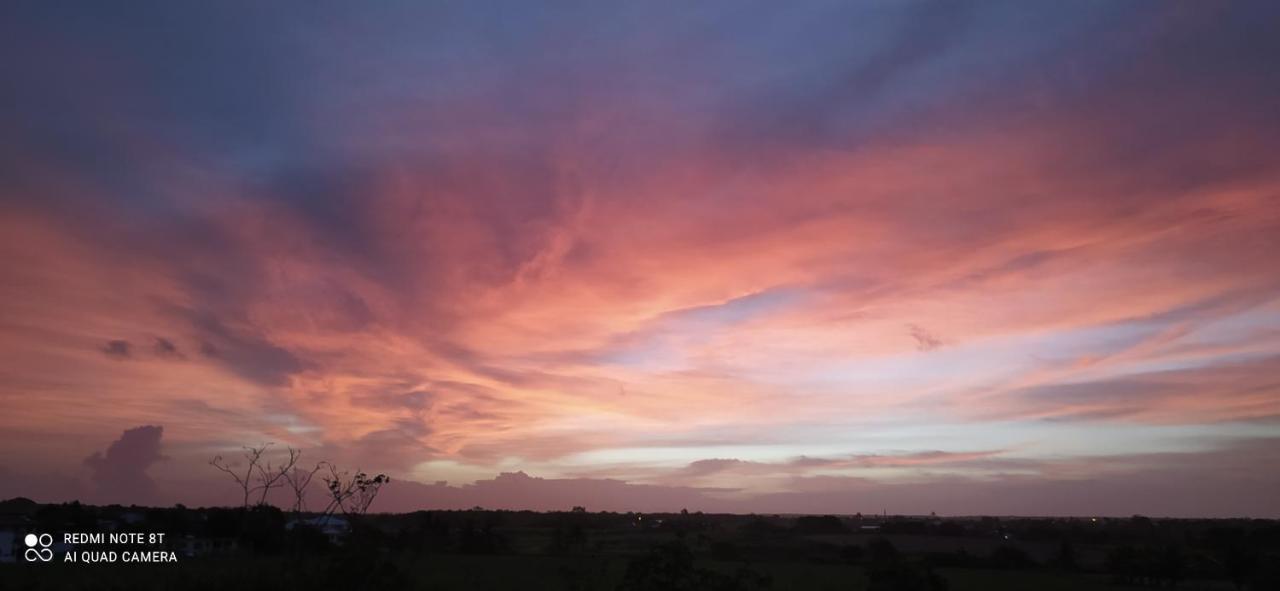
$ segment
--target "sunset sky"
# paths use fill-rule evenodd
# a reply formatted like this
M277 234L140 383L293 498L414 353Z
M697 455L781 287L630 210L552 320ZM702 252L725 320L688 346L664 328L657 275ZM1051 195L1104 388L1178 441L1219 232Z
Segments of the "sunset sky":
M395 478L375 510L451 507L708 511L1280 516L1280 2L750 2L601 3L4 2L0 21L0 497L193 505L235 502L234 487L206 461L266 441Z

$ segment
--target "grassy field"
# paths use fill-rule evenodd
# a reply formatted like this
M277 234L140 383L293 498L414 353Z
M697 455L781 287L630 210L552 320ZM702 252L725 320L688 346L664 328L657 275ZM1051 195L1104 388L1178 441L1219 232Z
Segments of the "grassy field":
M284 559L191 560L176 564L52 565L5 565L0 568L0 591L47 589L123 591L157 589L195 591L207 589L275 589L302 588L461 590L472 591L526 590L616 590L626 571L628 558L620 556L491 556L438 554L434 555L383 557L380 573L351 580L324 574L332 565L325 561ZM1003 571L968 569L942 569L938 571L948 582L952 591L1078 591L1123 589L1102 575L1061 573L1049 571ZM727 573L745 566L771 579L770 590L856 591L868 587L862 568L856 566L779 562L749 564L734 562L699 561L699 566ZM1226 590L1232 588L1224 583L1211 585L1188 582L1178 587L1185 590Z
M82 563L0 564L0 591L39 590L165 591L323 589L354 591L393 589L458 590L673 591L868 590L874 577L878 589L942 589L953 591L1045 590L1136 590L1115 581L1166 585L1177 580L1179 590L1234 591L1232 577L1251 591L1276 589L1278 556L1268 549L1280 547L1280 526L1266 521L1154 521L1144 518L1101 520L881 518L883 528L869 534L858 531L859 517L670 514L631 514L572 512L540 513L473 510L370 516L335 546L317 532L286 530L282 513L267 507L242 516L229 509L188 510L175 508L149 511L149 529L175 528L173 534L225 541L202 558L180 558L177 564ZM41 513L45 530L66 529L70 509L57 505ZM242 531L225 543L237 523Z

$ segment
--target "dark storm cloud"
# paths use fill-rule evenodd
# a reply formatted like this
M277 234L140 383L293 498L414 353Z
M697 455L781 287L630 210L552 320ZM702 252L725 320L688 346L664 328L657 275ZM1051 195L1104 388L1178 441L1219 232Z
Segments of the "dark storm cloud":
M306 363L293 353L270 342L249 329L231 327L209 312L186 311L186 315L191 324L198 332L202 340L201 351L205 356L217 361L229 370L243 378L264 386L280 386L286 384L291 376L305 369Z
M84 460L84 464L91 470L91 478L96 487L96 495L100 502L128 504L144 504L156 501L156 485L146 471L155 463L165 458L160 453L163 426L141 426L125 430L119 439L112 443L105 452L96 452Z

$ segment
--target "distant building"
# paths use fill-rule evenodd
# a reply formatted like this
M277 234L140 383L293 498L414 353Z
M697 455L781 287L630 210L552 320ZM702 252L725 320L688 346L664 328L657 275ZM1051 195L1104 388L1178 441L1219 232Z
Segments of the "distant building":
M120 515L119 521L124 524L131 525L136 525L145 522L146 518L144 514L136 512L127 512Z
M0 529L0 563L11 563L16 562L18 534L14 531L9 529Z
M238 542L233 538L207 538L198 536L186 535L170 544L170 548L175 552L185 557L196 557L234 553L238 548Z
M292 520L286 524L286 529L292 531L296 526L310 527L325 535L330 543L339 545L350 531L350 526L347 520L340 517L332 516L322 516L296 520Z
M12 563L17 561L17 557L25 550L24 538L26 534L30 532L31 524L30 516L34 513L37 506L34 502L24 498L19 498L0 502L0 563Z

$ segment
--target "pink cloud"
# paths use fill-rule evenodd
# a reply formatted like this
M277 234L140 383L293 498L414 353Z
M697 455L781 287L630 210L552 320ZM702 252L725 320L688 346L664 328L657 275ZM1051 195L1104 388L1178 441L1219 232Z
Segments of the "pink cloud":
M1036 471L1027 461L1066 455L1102 467L1090 428L1105 429L1131 454L1169 451L1128 431L1202 427L1191 447L1273 427L1280 412L1274 369L1280 334L1280 204L1277 200L1275 95L1239 15L1219 6L1142 16L1125 12L1051 21L1035 44L1006 30L983 9L963 10L972 30L930 14L910 14L883 39L830 31L833 59L812 61L810 40L775 31L743 59L731 30L675 42L644 30L602 41L588 28L548 22L557 35L513 36L511 56L485 41L456 69L377 49L430 41L330 32L349 44L286 47L293 61L233 67L258 84L223 84L197 95L165 85L175 74L133 45L102 39L100 55L63 32L18 35L48 67L24 66L14 95L65 115L51 122L39 108L5 120L6 199L0 205L0 435L20 473L43 467L83 473L81 440L108 441L134 425L166 424L165 443L186 459L265 440L315 449L348 463L433 481L432 471L452 471L488 481L433 492L507 502L517 489L550 506L576 486L628 501L639 482L673 506L685 498L713 504L730 489L749 507L840 506L804 488L891 486L870 476L942 473L979 497L993 471ZM192 72L222 70L201 60L244 50L199 33ZM1008 479L1023 492L1079 489L1041 473L1042 482ZM972 428L974 442L934 442L929 429ZM1085 449L1026 434L1076 428ZM199 478L179 462L149 468L172 480ZM580 56L553 43L561 34L600 51ZM1100 39L1083 22L1102 22L1131 34ZM887 490L934 503L929 494L898 480ZM614 475L618 483L572 482L574 474ZM280 94L286 107L242 90L262 87ZM1083 506L1046 491L1045 507ZM211 123L231 104L236 124ZM823 28L807 20L779 30ZM98 459L99 485L113 472Z

